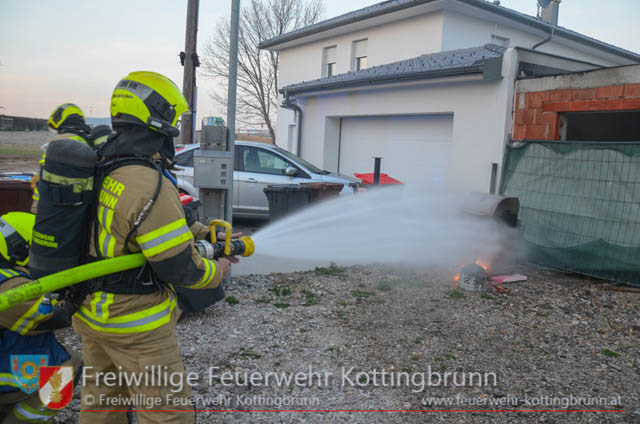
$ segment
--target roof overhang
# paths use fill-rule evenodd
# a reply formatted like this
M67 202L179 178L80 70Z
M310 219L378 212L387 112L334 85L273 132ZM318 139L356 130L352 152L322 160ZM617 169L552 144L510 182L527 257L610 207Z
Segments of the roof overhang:
M582 72L602 68L602 66L589 62L571 59L530 49L518 47L516 49L518 53L518 68L517 79L534 78L538 78L542 76L567 74L573 72Z
M285 86L279 91L287 97L309 92L358 88L427 80L465 76L478 74L483 81L494 81L502 79L502 66L505 48L497 45L488 44L480 47L435 53L366 69Z
M292 99L308 97L342 94L354 92L361 92L369 90L394 90L411 88L439 86L451 84L459 84L479 83L485 81L482 73L470 73L464 74L436 77L425 79L406 80L383 82L375 84L365 85L354 85L338 87L327 86L325 87L317 87L312 89L289 91L285 89L280 90L281 94L288 96Z

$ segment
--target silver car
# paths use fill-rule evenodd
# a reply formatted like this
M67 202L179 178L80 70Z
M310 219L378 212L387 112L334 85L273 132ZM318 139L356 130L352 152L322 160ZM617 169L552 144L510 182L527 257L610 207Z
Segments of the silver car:
M322 170L301 158L289 152L274 145L259 142L235 141L235 153L233 211L234 216L245 218L269 218L269 204L263 189L270 185L278 185L297 184L305 182L327 182L345 184L340 195L353 193L360 182L358 178ZM198 199L198 191L194 185L194 173L193 164L194 152L199 148L199 144L181 146L177 148L175 158L177 166L183 170L177 172L179 190Z

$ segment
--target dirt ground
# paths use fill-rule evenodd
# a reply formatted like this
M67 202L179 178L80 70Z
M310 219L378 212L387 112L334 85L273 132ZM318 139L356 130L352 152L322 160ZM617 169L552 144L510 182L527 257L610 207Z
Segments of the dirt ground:
M639 294L604 291L600 282L526 265L518 270L530 277L528 282L505 285L506 292L499 294L493 291L483 294L463 292L453 287L450 270L403 270L372 267L322 268L307 272L245 276L232 279L226 300L185 318L178 324L177 333L187 371L195 372L201 377L193 389L201 408L210 410L198 413L198 423L290 422L409 423L436 422L476 423L640 423L640 401L638 394L640 346ZM326 385L269 387L241 383L228 386L209 378L213 366L213 374L265 372L329 372L333 375ZM495 384L458 386L437 381L447 373L495 373ZM430 385L373 383L374 371L432 377ZM74 421L80 405L77 399L56 418L59 423ZM59 337L69 346L81 350L79 338L70 330L59 332ZM202 406L206 399L228 399L229 403L207 408ZM250 412L254 410L284 410L288 412ZM567 412L571 410L596 410L608 412ZM291 412L310 409L330 412Z
M38 162L43 152L40 148L43 145L54 139L57 135L54 133L47 131L20 132L16 131L0 131L0 172L35 172L38 168Z

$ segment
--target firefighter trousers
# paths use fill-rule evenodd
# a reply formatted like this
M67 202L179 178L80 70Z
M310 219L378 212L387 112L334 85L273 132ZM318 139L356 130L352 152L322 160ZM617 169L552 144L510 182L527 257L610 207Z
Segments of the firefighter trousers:
M112 424L127 423L126 410L135 410L140 424L153 423L194 423L195 415L191 389L187 382L181 356L171 323L148 333L148 339L143 332L134 335L101 333L82 334L84 369L82 393L82 404L79 422L83 424Z

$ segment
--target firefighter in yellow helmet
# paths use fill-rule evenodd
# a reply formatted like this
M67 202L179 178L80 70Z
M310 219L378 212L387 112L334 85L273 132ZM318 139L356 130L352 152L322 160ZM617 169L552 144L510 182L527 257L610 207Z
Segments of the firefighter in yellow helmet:
M106 125L99 125L92 128L85 123L83 111L76 105L72 103L64 103L55 109L49 118L47 123L49 130L60 134L61 138L65 138L77 140L86 143L90 146L95 149L99 148L107 139L112 132L110 127Z
M174 156L173 138L179 134L178 119L189 109L184 96L171 80L157 73L143 71L130 73L118 83L112 95L110 108L113 128L115 133L99 151L101 166L107 168L103 177L96 178L100 188L96 217L99 224L94 231L90 255L99 258L114 257L140 251L148 259L144 268L106 276L84 299L73 318L73 327L82 337L85 366L80 423L126 423L125 413L99 399L121 399L133 396L158 399L161 403L151 410L142 405L136 408L140 423L190 423L194 421L193 407L185 401L193 395L184 377L184 369L174 330L179 314L173 284L198 289L211 289L217 287L229 270L230 262L225 259L213 261L202 258L195 249L193 234L187 225L177 189L165 174ZM181 375L183 379L168 384L107 386L96 377L112 371L127 376L150 376L154 371L166 375ZM183 400L170 405L171 399Z
M22 355L42 355L49 366L72 365L79 371L80 355L72 351L68 353L56 338L52 330L70 325L70 320L63 309L48 302L42 295L39 299L26 302L0 313L0 325L2 333L2 340L0 344L0 422L4 424L13 423L46 423L51 421L56 412L47 408L39 399L37 379L26 380L27 376L21 374L24 368L19 366L13 369L14 365L18 365ZM0 293L30 282L27 268L32 231L35 221L35 215L23 212L10 212L0 217Z
M86 124L84 118L84 114L78 106L72 103L64 103L55 108L47 121L47 125L49 130L60 135L60 138L77 140L86 143L91 129ZM35 214L37 211L37 207L39 200L39 194L36 183L42 177L38 174L32 179L31 184L33 190L32 203L30 211ZM40 161L41 170L47 156L44 152Z
M60 139L70 139L80 141L88 145L96 150L104 144L112 132L110 127L106 125L101 125L91 128L85 123L84 114L80 107L72 103L65 103L58 106L51 114L47 122L49 130L58 134ZM36 213L39 200L39 194L36 183L42 177L38 175L32 179L33 198L30 212ZM41 169L46 159L46 154L43 154L40 163Z
M50 130L59 134L69 134L69 137L64 138L73 138L73 135L80 137L75 140L84 141L89 132L89 128L84 121L84 113L78 106L72 103L65 103L58 106L52 113L47 121L47 125Z

